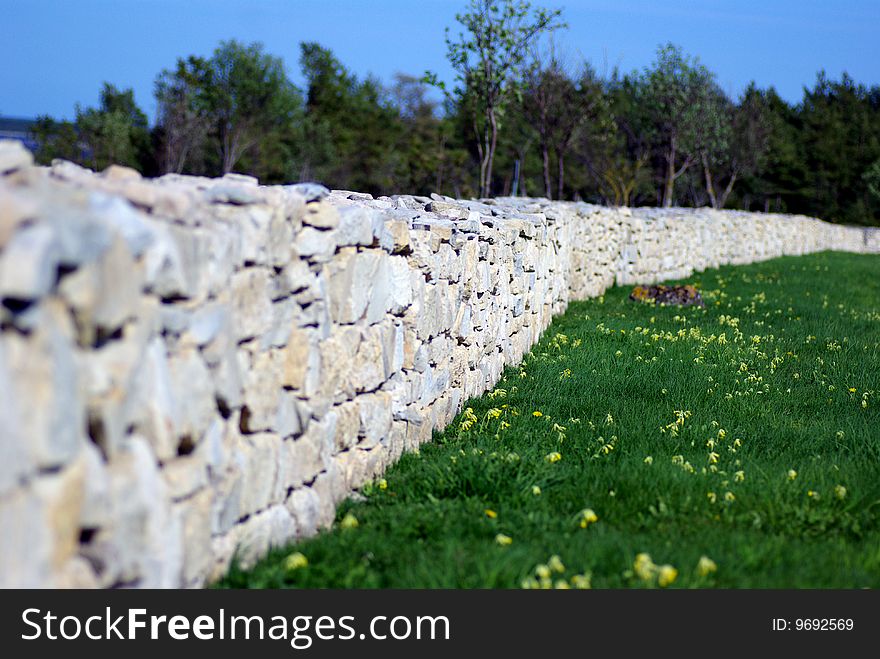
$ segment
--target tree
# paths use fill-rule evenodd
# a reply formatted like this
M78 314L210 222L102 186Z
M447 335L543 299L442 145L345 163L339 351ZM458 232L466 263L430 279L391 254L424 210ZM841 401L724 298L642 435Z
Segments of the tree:
M696 60L686 56L678 46L667 44L658 49L657 57L652 67L645 70L641 99L650 114L656 134L656 139L665 167L662 201L664 207L671 207L674 199L674 183L699 158L700 125L704 126L715 118L711 114L716 110L711 104L711 91L714 84L714 75Z
M132 167L144 171L148 169L151 152L147 117L135 103L132 89L121 91L111 84L104 83L98 108L82 108L77 105L75 127L84 152L84 161L93 169L100 170L113 163Z
M880 160L876 160L872 165L863 175L863 179L867 185L869 193L873 196L874 199L880 202Z
M32 130L37 146L35 157L36 162L42 165L49 165L54 159L59 158L72 161L81 161L83 156L76 127L71 121L57 121L46 115L37 118L31 130Z
M221 43L209 61L203 92L203 102L219 142L222 173L230 172L245 153L258 144L265 135L290 123L296 116L300 103L298 91L287 78L282 61L278 58L264 53L262 44L256 43L246 46L232 39Z
M207 95L210 65L204 58L191 56L185 60L179 57L175 70L162 70L155 82L155 95L157 102L157 129L159 136L159 167L162 172L182 173L188 162L192 163L197 152L205 146L211 124L208 108ZM196 164L196 170L202 169Z
M399 154L398 169L395 175L396 188L416 194L425 194L442 189L445 170L444 164L448 135L437 115L438 103L427 98L427 85L417 77L398 73L390 92L393 105L396 109L403 129L398 136L398 142L394 149Z
M306 148L301 176L322 181L330 185L380 194L388 193L394 186L394 175L399 165L399 155L395 149L402 131L400 117L381 84L372 77L360 81L339 62L331 51L315 43L302 43L300 60L303 73L307 81L306 110Z
M650 190L650 170L648 166L653 128L644 107L640 102L642 79L635 74L622 76L616 70L601 85L602 99L597 118L582 128L577 139L576 152L578 159L585 167L593 181L600 200L616 206L630 206L644 193ZM584 190L586 197L591 196Z
M463 103L467 99L470 105L480 161L480 196L487 197L491 195L493 165L498 142L500 122L508 105L521 89L521 68L531 45L541 36L562 27L560 10L533 9L527 0L470 0L469 11L456 15L456 19L464 29L458 36L458 40L453 40L447 27L446 34L447 57L457 73L455 93ZM427 74L426 78L438 85L436 75Z
M766 95L751 83L744 92L738 105L734 106L719 89L714 92L716 107L711 115L715 120L701 150L701 156L707 193L714 209L724 208L737 180L742 176L756 176L764 166L772 128Z

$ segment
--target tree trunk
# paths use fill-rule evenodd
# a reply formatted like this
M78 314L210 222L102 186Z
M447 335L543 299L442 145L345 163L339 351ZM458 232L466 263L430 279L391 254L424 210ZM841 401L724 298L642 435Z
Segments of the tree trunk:
M709 166L708 158L704 152L701 156L704 172L705 184L706 190L713 208L718 210L719 204L714 188L714 184Z
M676 140L672 137L669 150L666 155L667 164L663 200L663 208L670 208L672 205L672 200L675 176Z
M557 189L557 199L562 200L564 196L563 194L564 186L564 150L558 148L557 153L558 174Z
M494 108L490 108L489 114L490 132L491 138L487 152L487 161L485 187L484 197L489 197L491 194L491 185L494 156L497 146L498 130L497 121Z
M541 146L543 170L544 190L545 197L548 199L552 199L551 188L549 154L549 148L546 141L546 139L542 134L541 141Z
M723 209L730 194L737 178L737 171L735 170L731 173L731 177L725 189L722 194L717 208Z

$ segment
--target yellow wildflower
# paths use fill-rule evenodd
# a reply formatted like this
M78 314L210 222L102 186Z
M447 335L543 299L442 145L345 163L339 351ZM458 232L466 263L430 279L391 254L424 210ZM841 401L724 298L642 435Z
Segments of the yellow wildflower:
M388 485L386 479L383 478L378 480L377 485L379 489L383 491L387 489Z
M838 499L842 500L846 497L847 493L847 488L842 485L837 484L834 489L835 495Z
M499 533L495 537L495 541L498 545L503 546L507 546L513 543L512 538L504 534Z
M587 528L591 524L597 522L599 518L593 510L588 508L581 511L581 519L579 524L581 528Z
M540 587L538 581L532 577L526 577L521 583L521 589L539 589Z
M552 452L547 454L544 459L550 463L554 463L560 461L562 457L559 452Z
M797 478L798 474L796 470L792 469L790 469L787 474L787 477L789 481L793 481Z
M549 566L545 564L540 564L535 567L535 573L537 577L543 580L551 578L551 570Z
M727 491L724 496L725 501L730 502L731 502L735 501L736 497L735 496L732 492L728 491Z
M636 556L633 566L634 574L644 581L648 581L653 579L656 569L656 567L652 561L650 555L646 553L641 553Z
M716 502L717 498L717 497L716 493L712 492L707 492L707 497L710 503L714 504Z
M677 569L670 565L664 565L659 567L658 576L658 585L665 588L670 585L676 580L678 573Z
M697 572L699 576L704 577L708 576L708 575L717 571L717 564L711 559L704 555L700 557L697 566Z
M284 564L286 570L293 571L308 566L308 561L305 555L299 552L295 552L286 557Z
M491 519L493 519L497 518L497 512L491 509L484 509L484 514Z
M744 471L740 470L741 471L736 471L734 475L734 481L736 482L740 482L744 481L745 476L744 475Z
M576 589L591 589L591 578L589 574L579 574L571 577L570 581L572 586Z
M532 415L535 417L542 417L543 415L543 413L539 411L535 410L537 411L533 411Z
M548 564L549 567L553 572L562 573L565 571L565 567L558 555L554 555L549 559Z
M340 528L345 529L353 529L358 527L359 523L356 517L351 513L347 513L339 523Z
M539 486L535 485L533 486L532 487L532 494L536 496L542 495L541 494L541 489Z
M653 457L651 456L646 456L643 461L645 464L650 465L653 463Z

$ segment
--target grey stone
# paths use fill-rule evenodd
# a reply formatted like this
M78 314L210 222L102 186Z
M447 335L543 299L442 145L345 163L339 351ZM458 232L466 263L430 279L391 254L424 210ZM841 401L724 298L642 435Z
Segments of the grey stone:
M307 182L286 186L287 189L303 197L306 202L315 202L323 199L330 193L329 189L322 185L315 183Z
M339 208L339 225L336 231L336 240L339 247L352 246L370 246L373 241L373 221L377 214L373 211L361 206L349 206Z
M12 298L22 300L33 300L45 295L53 288L61 258L60 248L55 233L47 225L33 225L17 231L0 255L0 297Z
M0 140L0 174L11 172L33 165L33 156L30 151L25 148L22 143L17 140Z

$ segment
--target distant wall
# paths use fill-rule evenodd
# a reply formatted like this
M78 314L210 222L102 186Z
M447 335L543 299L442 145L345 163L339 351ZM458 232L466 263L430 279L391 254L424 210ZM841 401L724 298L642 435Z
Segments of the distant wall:
M596 296L613 284L657 281L709 267L821 250L880 251L878 232L831 225L811 218L700 210L619 209L528 199L461 201L406 196L378 198L311 185L260 187L255 180L233 174L217 180L169 175L149 182L129 169L113 167L98 175L61 161L48 168L33 167L25 150L0 141L0 485L0 587L200 586L224 573L235 553L248 564L275 546L332 524L335 507L348 494L448 423L465 400L495 385L505 365L517 363L569 300Z

